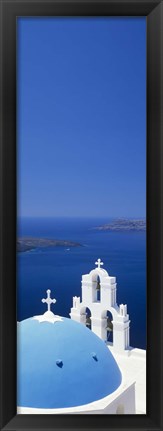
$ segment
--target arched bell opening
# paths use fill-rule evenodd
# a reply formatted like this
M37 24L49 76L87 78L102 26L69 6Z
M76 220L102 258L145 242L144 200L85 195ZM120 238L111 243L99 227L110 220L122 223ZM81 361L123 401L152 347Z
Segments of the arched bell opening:
M96 291L97 293L97 301L101 301L101 289L100 278L98 274L97 279Z
M111 313L112 312L107 311L106 317L107 319L106 333L106 337L107 341L113 343L113 325L112 320L113 322L113 317Z
M104 337L105 341L108 342L113 343L113 322L112 324L113 318L112 313L108 310L102 312L102 316L101 317L105 319L105 324L106 326L104 328L105 332Z
M91 312L89 308L87 306L86 311L86 323L85 324L88 329L91 329L92 327L91 316Z
M89 308L87 307L83 307L80 311L80 315L81 317L80 322L84 324L87 328L91 329L92 327L91 316L91 312Z
M101 289L100 278L101 277L97 276L96 285L96 301L99 302L101 301Z

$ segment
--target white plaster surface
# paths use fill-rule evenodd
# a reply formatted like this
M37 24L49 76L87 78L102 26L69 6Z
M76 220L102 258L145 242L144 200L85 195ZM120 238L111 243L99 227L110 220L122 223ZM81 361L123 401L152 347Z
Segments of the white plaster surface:
M134 379L136 383L135 386L136 413L137 414L146 414L146 351L141 349L135 348L130 348L131 350L126 351L123 353L116 353L111 345L108 346L116 360L123 374L125 381Z
M59 321L63 321L63 318L61 316L55 315L50 311L45 312L43 315L34 316L33 318L34 320L38 320L40 323L45 322L54 323Z

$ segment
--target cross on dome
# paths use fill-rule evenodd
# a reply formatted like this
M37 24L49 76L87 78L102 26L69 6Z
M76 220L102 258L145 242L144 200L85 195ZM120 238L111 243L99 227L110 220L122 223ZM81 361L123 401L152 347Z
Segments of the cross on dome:
M42 302L47 304L48 310L49 311L50 311L50 307L52 303L56 303L56 299L53 299L50 297L51 291L49 288L46 292L47 292L47 297L45 300L43 297Z
M54 314L50 309L50 307L52 303L56 303L56 299L53 299L50 297L51 291L49 288L46 292L47 292L47 296L46 300L44 297L42 300L42 302L47 304L47 306L48 310L42 315L37 315L33 317L33 319L39 321L39 323L46 322L52 323L52 324L56 322L62 322L63 320L64 319L60 316Z
M95 263L95 266L96 264L99 269L103 264L104 263L100 260L102 259L98 259Z

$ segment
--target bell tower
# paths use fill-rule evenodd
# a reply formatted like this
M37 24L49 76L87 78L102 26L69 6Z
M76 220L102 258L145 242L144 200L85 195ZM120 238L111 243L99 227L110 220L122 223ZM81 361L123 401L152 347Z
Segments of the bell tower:
M87 310L90 310L89 319L91 319L91 328L94 333L106 342L108 341L108 331L113 332L113 347L115 351L121 352L129 349L130 343L130 323L129 316L127 313L127 304L118 306L116 297L117 289L116 278L109 275L107 271L100 267L104 264L99 258L95 263L97 267L88 274L82 275L82 293L81 297L73 297L73 306L71 309L70 315L71 319L75 320L86 325L88 320ZM109 321L108 317L108 312L112 317Z

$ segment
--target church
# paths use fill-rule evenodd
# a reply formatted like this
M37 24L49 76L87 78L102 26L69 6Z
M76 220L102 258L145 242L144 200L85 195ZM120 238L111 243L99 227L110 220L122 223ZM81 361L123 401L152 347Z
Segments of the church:
M110 276L106 270L102 268L103 264L99 258L95 263L96 267L88 274L82 275L81 297L73 296L73 305L70 311L70 318L55 315L51 309L56 300L51 298L51 291L47 289L47 297L41 300L47 308L43 315L37 315L19 322L17 332L17 414L146 414L146 350L130 347L130 321L126 303L117 305L117 285L115 276Z

